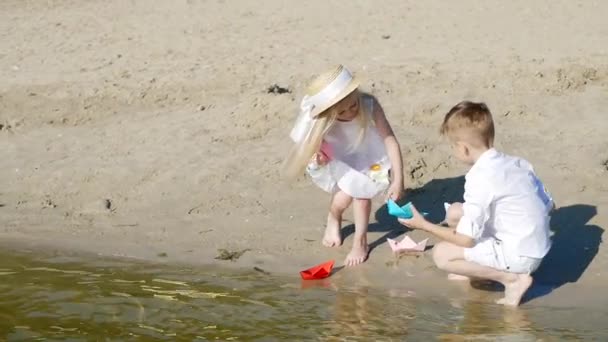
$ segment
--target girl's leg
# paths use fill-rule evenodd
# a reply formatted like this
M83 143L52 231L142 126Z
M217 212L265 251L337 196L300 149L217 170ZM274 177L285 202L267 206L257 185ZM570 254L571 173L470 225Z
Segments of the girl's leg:
M521 299L532 283L532 277L528 274L520 274L504 272L496 269L465 260L464 257L464 248L445 242L441 242L434 246L434 251L433 258L438 268L455 274L484 279L488 279L499 282L505 286L505 297L496 303L506 305L515 306L519 305Z
M327 221L326 228L322 242L325 247L334 247L342 245L342 240L340 232L342 220L342 216L344 212L350 205L352 201L352 197L341 191L339 191L332 195Z
M345 266L354 266L363 263L367 258L369 252L369 248L367 242L367 236L370 213L371 213L371 199L354 199L354 211L355 231L352 249L347 256L345 262Z

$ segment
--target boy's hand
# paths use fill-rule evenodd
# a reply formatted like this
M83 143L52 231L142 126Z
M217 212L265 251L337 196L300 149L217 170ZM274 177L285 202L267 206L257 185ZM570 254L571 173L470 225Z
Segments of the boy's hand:
M422 214L421 215L412 203L411 208L411 209L413 216L411 219L398 219L399 222L404 225L412 229L419 229L424 230L424 228L428 222L424 217Z
M402 197L403 193L403 186L404 185L399 182L392 182L389 187L387 191L386 198L386 200L391 199L394 201L398 201Z

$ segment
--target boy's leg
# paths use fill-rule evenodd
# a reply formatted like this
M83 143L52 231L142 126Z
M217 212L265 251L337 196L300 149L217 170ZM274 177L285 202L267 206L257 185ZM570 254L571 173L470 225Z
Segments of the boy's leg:
M342 245L342 240L340 232L342 220L342 216L344 212L350 205L353 199L353 198L340 190L332 195L327 221L326 228L322 242L325 247L334 247Z
M446 213L446 216L444 222L451 228L455 228L463 215L462 203L458 202L455 202L451 204ZM463 281L469 281L470 279L469 277L452 273L448 273L448 280Z
M371 199L355 199L353 207L354 211L355 230L352 249L347 256L345 262L345 266L354 266L363 263L367 258L369 252L369 248L367 242L367 236L370 213L371 213Z
M505 297L496 303L506 305L515 306L519 305L521 299L532 283L532 277L528 274L520 274L504 272L496 269L465 260L464 257L464 248L447 242L440 242L434 248L433 258L438 268L454 274L477 278L488 279L499 282L505 286Z
M449 227L454 228L458 225L458 223L462 217L463 215L463 210L462 203L456 202L451 204L447 211L445 221Z

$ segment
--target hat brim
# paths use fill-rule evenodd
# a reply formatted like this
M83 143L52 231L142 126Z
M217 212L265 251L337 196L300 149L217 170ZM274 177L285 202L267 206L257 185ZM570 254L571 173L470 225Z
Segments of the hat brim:
M319 115L325 111L345 98L357 89L360 85L360 81L355 76L353 78L347 87L337 95L333 99L322 106L316 107L312 110L311 115L313 118Z

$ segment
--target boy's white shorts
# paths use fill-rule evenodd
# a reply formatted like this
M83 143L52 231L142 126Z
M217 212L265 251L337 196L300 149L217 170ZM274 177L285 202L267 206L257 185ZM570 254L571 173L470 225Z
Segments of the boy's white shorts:
M486 266L503 271L513 273L518 273L529 274L535 271L540 265L543 259L523 256L514 256L504 252L503 245L501 241L494 238L485 238L484 240L478 241L474 247L464 249L464 256L465 260Z

